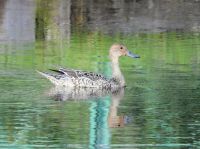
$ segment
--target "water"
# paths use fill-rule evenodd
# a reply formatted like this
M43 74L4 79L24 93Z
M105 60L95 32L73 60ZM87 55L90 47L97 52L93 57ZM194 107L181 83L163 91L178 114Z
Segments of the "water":
M1 2L0 17L0 66L0 148L108 148L179 148L199 148L200 144L200 75L200 35L198 31L199 20L197 16L199 1L195 1L180 3L179 9L190 14L184 17L180 13L172 20L165 19L172 22L163 26L161 11L173 15L175 10L167 11L165 7L157 7L161 4L154 1L148 1L148 4L143 1L135 1L133 10L122 12L123 8L129 8L131 1L121 5L122 1L113 1L112 5L104 10L104 5L100 3L91 3L86 6L87 2L67 1L62 0L55 2L24 0L14 3L10 0L5 0ZM98 92L94 90L72 91L68 89L61 92L56 90L51 83L39 75L35 70L46 70L60 66L98 72L110 78L111 74L108 52L110 45L116 42L124 43L130 50L140 55L141 59L133 59L125 57L120 59L121 68L127 83L127 88L113 94L105 92ZM149 14L155 22L150 27L143 24L134 29L135 24L130 22L137 16L139 23L153 21L141 19L141 15L147 13L144 9L140 9L143 3L153 14ZM123 15L127 16L128 23L121 24L123 20L119 19ZM189 23L181 25L179 19L190 19ZM105 10L109 16L114 16L106 24ZM112 28L112 24L117 25Z

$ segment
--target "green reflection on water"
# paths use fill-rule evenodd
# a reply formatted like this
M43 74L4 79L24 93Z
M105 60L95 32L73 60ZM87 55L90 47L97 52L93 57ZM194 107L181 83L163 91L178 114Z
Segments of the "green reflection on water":
M133 36L129 36L111 37L97 33L86 34L76 33L72 36L70 41L66 41L58 42L54 41L44 42L39 41L34 44L22 45L0 45L4 50L0 56L1 62L5 65L10 65L14 64L18 67L24 68L25 67L31 69L34 67L41 68L45 68L50 66L47 65L59 65L73 67L79 67L90 70L96 68L91 68L91 62L93 65L97 61L109 61L107 57L108 55L108 50L111 44L117 42L125 44L130 50L134 50L136 53L140 54L142 58L138 61L132 62L133 59L123 58L122 62L122 66L126 65L131 62L135 64L144 67L152 67L156 63L157 67L169 67L165 64L195 64L199 63L199 58L200 53L198 49L200 40L198 35L180 33L173 33L149 34L140 34ZM185 67L178 67L183 69Z
M1 77L0 81L1 105L0 112L2 144L10 144L17 146L29 144L36 145L57 145L57 147L62 147L71 144L94 145L93 139L97 137L93 131L98 131L98 128L93 128L91 123L98 123L108 136L109 140L104 140L103 144L149 144L153 145L160 144L172 144L192 145L199 144L199 92L199 83L200 43L200 36L188 33L177 33L143 34L124 36L119 34L113 37L99 33L84 33L76 32L71 35L71 38L65 41L39 41L25 45L21 44L13 45L1 44L4 50L1 51L0 58ZM128 86L125 96L121 102L118 110L118 114L130 115L134 119L131 123L122 128L108 128L106 121L107 113L99 112L102 117L103 122L101 125L101 120L94 121L92 111L89 107L93 104L106 102L106 100L102 101L82 102L56 102L43 94L51 85L50 83L36 74L35 69L44 70L54 67L60 66L100 72L108 76L111 74L110 66L108 57L108 47L115 42L124 43L128 48L141 56L141 60L134 60L127 58L120 59L121 66L125 76ZM103 105L103 111L108 111L109 107Z

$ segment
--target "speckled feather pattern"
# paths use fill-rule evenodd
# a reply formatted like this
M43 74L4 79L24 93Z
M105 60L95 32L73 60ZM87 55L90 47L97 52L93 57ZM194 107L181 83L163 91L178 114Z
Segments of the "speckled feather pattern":
M55 73L48 73L38 72L50 80L53 84L61 86L65 86L80 87L87 87L104 88L110 88L116 86L117 86L117 81L113 79L108 79L105 77L103 75L92 72L80 71L81 70L65 69L61 68L57 70L51 70L57 72Z

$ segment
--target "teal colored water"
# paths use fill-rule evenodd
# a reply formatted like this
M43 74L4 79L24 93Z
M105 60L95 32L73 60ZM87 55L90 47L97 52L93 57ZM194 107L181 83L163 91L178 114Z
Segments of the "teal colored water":
M139 32L128 33L118 32L110 33L93 30L89 30L80 25L81 17L75 17L75 23L71 22L72 26L68 28L63 23L64 29L51 22L57 14L56 11L40 8L42 2L37 1L40 4L32 3L24 6L33 8L23 9L25 17L25 22L29 20L24 31L23 28L23 19L18 22L19 28L11 23L16 28L12 33L8 33L9 27L2 23L1 29L5 32L0 34L2 39L0 42L0 148L88 148L92 149L97 148L111 148L115 149L124 148L130 149L135 148L175 148L179 149L198 148L200 144L200 67L200 34L195 31L181 30L176 31L172 30L167 32ZM111 74L110 64L108 56L108 50L112 43L117 42L124 43L129 49L142 57L139 59L133 59L126 57L120 58L120 65L127 84L126 88L115 93L103 91L89 90L74 90L66 89L61 91L56 88L47 80L38 74L35 70L48 71L49 68L62 67L86 70L101 73L110 78ZM6 2L5 12L12 14L17 10L11 3ZM30 22L28 15L37 21ZM7 38L6 33L10 36L16 39ZM6 15L4 13L4 22L9 21L5 19ZM50 4L57 6L53 1ZM27 38L20 37L25 34ZM35 27L29 27L35 23ZM63 20L67 19L66 15Z

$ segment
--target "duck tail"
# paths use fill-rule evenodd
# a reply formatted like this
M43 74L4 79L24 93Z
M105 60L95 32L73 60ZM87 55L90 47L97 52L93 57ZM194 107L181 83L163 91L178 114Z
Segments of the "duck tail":
M38 72L38 73L46 78L52 82L53 84L58 85L59 79L56 78L56 76L48 73L38 71L37 69L36 72Z

